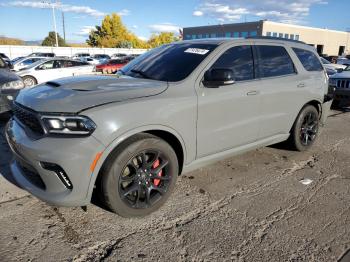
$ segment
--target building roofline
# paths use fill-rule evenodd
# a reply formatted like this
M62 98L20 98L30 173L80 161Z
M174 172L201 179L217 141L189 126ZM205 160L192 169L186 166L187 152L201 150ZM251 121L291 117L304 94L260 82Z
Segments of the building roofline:
M223 26L221 27L228 26L237 26L251 24L261 24L265 21L263 20L258 20L260 21L246 22L234 23L224 24L208 25L199 26L187 27L182 28L185 29L189 29L206 28L219 27Z
M320 28L308 26L296 25L283 23L266 20L262 20L263 24L265 24L265 23L278 25L290 27L299 28L314 30L317 30L331 32L340 33L349 34L350 32L334 30L330 29Z

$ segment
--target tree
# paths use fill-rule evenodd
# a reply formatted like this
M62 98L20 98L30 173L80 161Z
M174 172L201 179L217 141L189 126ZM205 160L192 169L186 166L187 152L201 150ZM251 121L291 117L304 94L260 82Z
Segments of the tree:
M91 46L99 47L116 48L147 48L147 43L137 38L137 36L130 32L123 23L119 15L115 13L114 14L105 16L102 22L101 26L96 26L96 30L91 30L87 43Z
M24 41L19 39L14 38L10 38L1 36L0 39L0 45L24 45Z
M56 46L56 41L55 32L51 31L48 35L44 40L43 39L42 46ZM59 36L59 35L57 32L58 46L66 46L66 44L63 38Z
M174 36L174 33L170 32L163 32L159 34L153 34L149 40L148 43L151 48L152 48L165 44L171 43L179 40L178 38Z

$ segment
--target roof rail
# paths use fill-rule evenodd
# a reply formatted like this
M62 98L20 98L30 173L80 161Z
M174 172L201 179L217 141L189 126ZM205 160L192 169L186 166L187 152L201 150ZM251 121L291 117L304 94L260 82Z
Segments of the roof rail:
M288 39L276 37L266 36L249 36L245 38L248 39L260 39L275 40L286 41L298 43L305 44L307 43L298 40Z

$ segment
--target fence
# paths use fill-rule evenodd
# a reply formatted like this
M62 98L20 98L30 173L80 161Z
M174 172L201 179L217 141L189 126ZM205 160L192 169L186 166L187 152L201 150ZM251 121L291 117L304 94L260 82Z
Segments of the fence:
M0 45L0 53L4 53L6 55L11 59L22 56L26 56L32 53L37 52L50 52L55 53L56 56L68 56L70 57L77 53L81 53L82 52L92 54L90 55L97 54L106 54L111 55L116 53L133 54L139 54L143 53L148 50L142 49L134 49L112 48L107 48L73 47L57 47L35 46L29 46L7 45Z

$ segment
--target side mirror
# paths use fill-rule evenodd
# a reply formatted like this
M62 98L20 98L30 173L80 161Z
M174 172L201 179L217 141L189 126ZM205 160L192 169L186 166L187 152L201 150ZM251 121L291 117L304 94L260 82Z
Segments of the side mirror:
M203 82L204 86L211 88L217 88L221 86L229 85L234 84L235 80L234 79L234 74L232 70L230 69L221 69L219 68L215 69L215 68L207 71L204 75L204 80Z
M336 71L339 73L343 72L345 70L342 68L338 68Z

